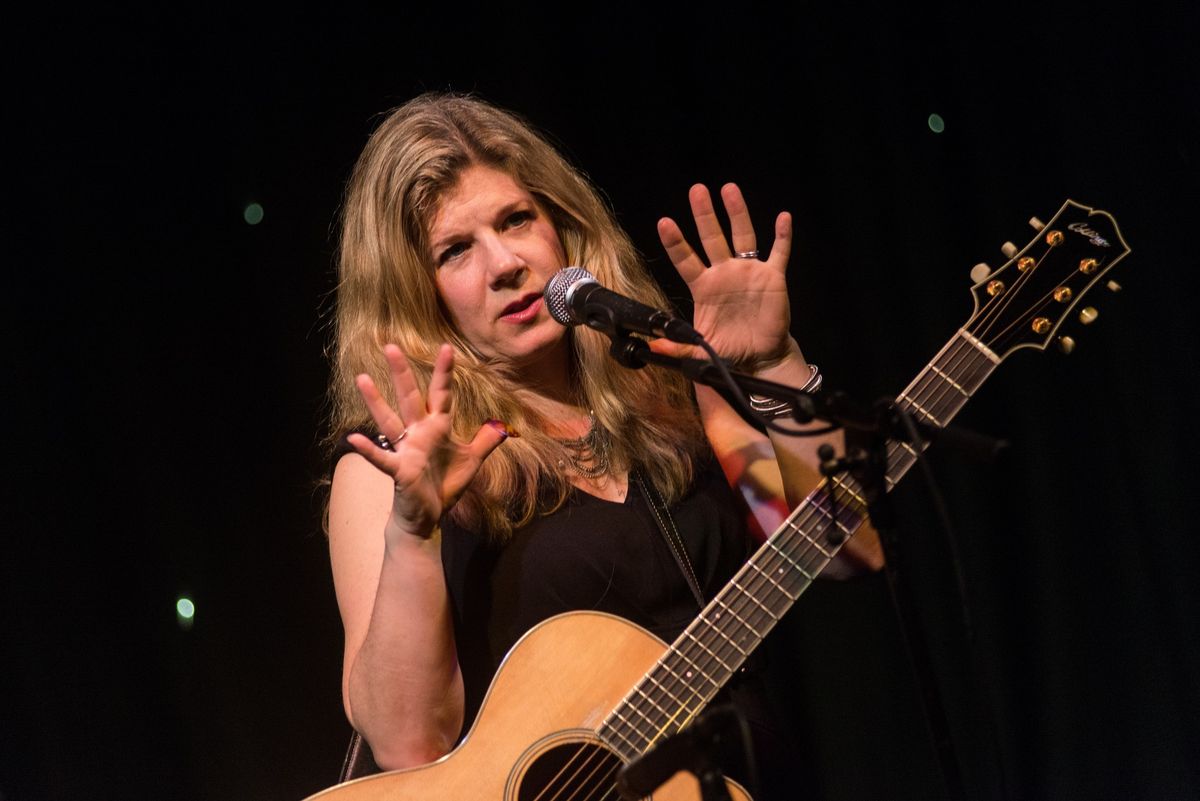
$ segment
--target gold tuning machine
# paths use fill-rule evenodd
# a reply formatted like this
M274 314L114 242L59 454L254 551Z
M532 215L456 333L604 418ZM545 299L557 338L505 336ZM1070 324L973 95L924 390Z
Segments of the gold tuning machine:
M1120 284L1114 280L1109 280L1106 285L1109 290L1114 293L1120 292L1122 288Z
M1040 232L1045 226L1045 225L1038 217L1034 216L1029 219L1029 224L1036 232Z
M1014 257L1018 251L1018 249L1016 245L1010 241L1006 241L1001 245L1000 249L1002 253L1006 258L1010 259Z
M1095 321L1098 317L1098 311L1093 307L1089 306L1082 309L1079 314L1079 319L1082 324L1089 325Z
M1057 344L1059 349L1064 355L1068 355L1072 353L1075 347L1075 341L1072 337L1063 335L1057 338Z
M974 284L979 284L986 280L992 273L992 268L987 264L982 262L975 265L970 272L970 278Z

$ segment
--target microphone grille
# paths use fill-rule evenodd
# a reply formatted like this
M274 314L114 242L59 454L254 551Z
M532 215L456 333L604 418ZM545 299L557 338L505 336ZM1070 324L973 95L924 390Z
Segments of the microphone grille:
M594 277L585 268L574 266L561 269L553 276L546 286L543 295L549 313L553 319L565 326L577 325L581 323L570 309L568 302L568 292L575 285L583 281L595 281Z

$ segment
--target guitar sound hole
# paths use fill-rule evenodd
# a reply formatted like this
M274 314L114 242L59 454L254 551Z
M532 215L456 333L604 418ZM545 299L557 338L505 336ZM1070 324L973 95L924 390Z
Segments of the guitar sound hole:
M532 759L521 779L517 797L518 801L544 801L551 799L566 801L595 801L618 798L615 788L616 778L621 762L613 752L601 745L583 742L574 742L554 746Z

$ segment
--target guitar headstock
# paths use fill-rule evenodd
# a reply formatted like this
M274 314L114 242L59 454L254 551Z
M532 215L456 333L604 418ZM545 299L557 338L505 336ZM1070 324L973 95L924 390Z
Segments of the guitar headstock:
M1046 348L1064 321L1077 307L1084 296L1103 280L1110 269L1130 252L1113 217L1107 213L1067 200L1053 218L1041 228L1037 236L1000 268L972 287L976 309L964 329L1002 359L1021 347Z

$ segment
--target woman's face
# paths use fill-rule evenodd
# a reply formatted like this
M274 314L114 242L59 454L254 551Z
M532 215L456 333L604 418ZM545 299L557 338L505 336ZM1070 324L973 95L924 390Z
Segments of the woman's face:
M490 167L475 165L464 170L455 186L443 197L429 231L437 290L457 329L481 354L520 366L560 365L557 369L565 369L565 329L548 315L541 295L549 278L565 265L565 253L553 223L531 194L508 174Z

